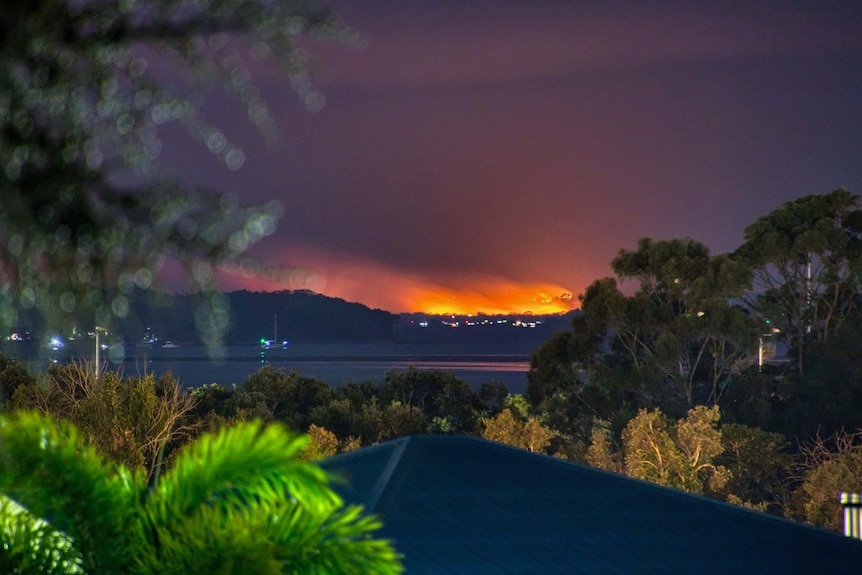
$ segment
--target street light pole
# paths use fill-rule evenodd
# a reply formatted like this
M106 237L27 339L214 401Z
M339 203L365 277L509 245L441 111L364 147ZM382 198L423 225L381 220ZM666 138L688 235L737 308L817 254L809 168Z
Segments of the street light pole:
M98 382L100 375L100 349L99 332L103 331L107 334L107 330L96 325L95 330L95 381Z

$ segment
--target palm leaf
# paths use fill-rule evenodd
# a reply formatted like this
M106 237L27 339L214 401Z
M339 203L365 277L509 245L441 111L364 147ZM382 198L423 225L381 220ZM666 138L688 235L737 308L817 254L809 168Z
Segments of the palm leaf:
M376 518L362 515L362 507L353 506L321 514L313 514L300 507L296 507L289 512L274 516L267 526L270 538L277 543L283 573L311 573L323 575L333 573L344 575L381 574L400 573L400 557L387 541L372 538L368 535L382 527ZM343 549L345 541L350 541L350 553L345 553Z
M297 460L306 440L279 426L252 422L200 437L177 456L173 466L150 492L143 475L103 461L72 426L37 414L19 413L0 418L0 572L127 574L239 575L305 573L400 573L399 558L387 542L369 537L380 525L375 519L362 516L360 508L342 509L342 502L328 486L328 475L314 464Z
M182 451L145 502L141 536L152 543L152 553L139 555L138 565L141 573L262 574L271 573L396 573L401 571L396 554L386 542L370 539L369 534L380 527L376 520L361 517L358 507L340 513L342 501L328 486L328 475L316 465L298 460L306 439L290 434L282 426L251 422L224 429L212 435L205 435Z
M72 426L35 413L19 412L0 418L0 492L19 503L35 516L50 524L52 528L67 535L81 554L85 571L104 573L119 572L116 567L123 564L131 551L131 541L124 535L134 523L136 500L139 496L142 477L131 473L123 467L114 467L102 460L92 447L87 446Z
M247 505L262 498L280 498L287 494L306 505L330 508L340 504L339 498L327 487L327 476L318 466L296 460L305 443L305 439L288 433L278 426L265 426L258 421L221 429L218 433L205 435L186 447L177 457L170 471L163 476L147 502L147 508L155 521L175 520L188 515L203 506L217 502L221 505Z
M68 537L56 531L45 522L34 517L14 501L0 494L0 573L12 573L72 575L83 574L82 558Z

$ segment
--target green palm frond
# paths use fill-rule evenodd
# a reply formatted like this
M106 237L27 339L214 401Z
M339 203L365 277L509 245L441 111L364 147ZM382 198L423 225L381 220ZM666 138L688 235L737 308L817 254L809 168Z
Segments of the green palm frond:
M70 538L83 558L86 571L112 572L115 565L122 564L131 551L130 542L123 536L133 523L136 504L143 478L106 462L91 447L87 446L73 427L35 413L19 412L0 418L0 492L19 503L30 512Z
M283 498L280 502L256 505L252 507L228 507L208 506L200 509L195 518L166 526L158 530L158 555L145 557L141 563L141 573L228 574L248 575L308 573L331 574L387 574L400 572L399 557L387 542L369 536L381 526L377 520L363 515L358 507L319 513L311 511L295 502Z
M140 557L141 572L220 573L397 573L401 571L397 555L386 542L368 537L381 526L376 520L362 516L358 508L341 512L342 501L329 487L327 474L314 464L297 460L307 440L289 433L281 426L252 422L221 430L215 434L203 437L182 452L145 502L144 536L155 542L153 555Z
M45 522L33 516L22 507L7 497L0 495L0 573L17 573L55 575L74 575L83 574L82 558L68 537L52 528Z
M328 485L328 475L314 464L297 460L306 440L279 426L252 422L203 436L185 448L152 491L147 489L143 475L103 461L72 427L37 414L22 413L0 417L0 504L0 542L0 568L2 572L41 573L232 575L315 573L401 573L399 558L388 542L371 537L381 524L355 507L344 509L341 501Z
M338 498L327 486L327 476L320 468L297 459L306 441L303 437L291 435L278 426L265 426L259 421L222 429L214 434L206 435L188 446L179 454L170 471L163 476L147 502L147 508L155 521L167 521L186 516L203 506L218 502L220 506L235 505L248 505L255 501L282 498L287 494L307 506L330 508L340 504Z
M260 509L249 507L222 507L213 505L204 506L188 517L154 527L150 530L151 552L140 554L137 559L136 573L147 574L173 573L191 575L246 574L251 575L278 574L284 573L276 556L276 543L269 539L256 515L260 514Z
M381 574L395 573L400 557L386 541L370 538L368 534L382 527L376 518L362 515L362 508L353 506L335 511L327 515L308 514L302 507L296 507L283 514L273 516L267 526L271 539L276 542L282 564L282 573L311 573L323 575L333 573L344 575ZM351 554L342 553L341 548L345 539L351 540Z

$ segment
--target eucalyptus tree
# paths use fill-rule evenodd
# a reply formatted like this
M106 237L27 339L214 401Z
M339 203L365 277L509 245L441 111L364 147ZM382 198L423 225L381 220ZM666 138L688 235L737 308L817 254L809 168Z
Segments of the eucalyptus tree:
M486 439L514 446L533 452L545 453L553 440L559 437L558 433L544 424L537 417L529 415L524 416L513 414L513 408L507 407L494 417L487 420L481 435Z
M718 427L720 416L719 407L698 406L689 411L686 417L675 422L670 420L659 410L642 410L628 424L622 435L622 447L625 473L632 477L695 493L719 492L733 475L729 470L715 461L724 451L721 432Z
M769 320L777 331L776 336L795 351L798 371L803 372L805 342L808 338L823 342L839 329L857 305L862 284L862 207L858 196L843 188L824 194L807 196L787 203L748 226L744 233L745 242L734 255L752 269L753 279L748 300L752 307Z
M732 376L749 363L756 345L756 327L747 313L738 303L748 280L748 272L743 265L724 255L712 257L705 245L690 239L654 240L643 237L634 251L621 250L610 265L622 282L634 280L638 285L632 295L625 295L614 277L598 280L588 287L582 299L586 327L606 335L615 351L632 369L637 380L643 407L664 405L666 409L690 408L701 403L718 404ZM646 385L657 380L658 385Z
M180 262L192 291L213 287L213 265L225 262L241 263L245 248L274 230L281 208L275 203L243 208L233 196L184 184L160 164L164 126L177 124L232 171L244 164L245 152L199 112L204 87L214 81L232 89L254 126L267 137L273 133L273 117L249 71L267 59L279 65L302 100L312 108L319 108L323 99L310 80L306 54L294 47L298 36L313 34L346 39L351 33L332 13L306 2L272 2L265 0L46 0L38 2L0 0L0 263L0 328L21 323L29 312L57 325L83 317L104 327L128 314L128 293L137 288L147 288L167 258ZM203 298L195 316L204 341L216 342L225 328L224 301L215 296Z
M605 331L597 331L587 320L586 313L573 316L571 331L560 331L550 337L531 356L524 397L534 413L541 414L544 423L576 440L588 442L598 422L604 422L614 429L620 430L644 402L645 386L643 381L632 381L628 373L612 361L603 363L597 359L602 350L603 339L608 336ZM605 355L604 360L612 359Z

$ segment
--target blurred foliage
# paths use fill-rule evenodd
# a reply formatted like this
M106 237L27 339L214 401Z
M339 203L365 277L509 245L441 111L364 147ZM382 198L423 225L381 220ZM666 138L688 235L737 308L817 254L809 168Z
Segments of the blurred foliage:
M278 65L305 104L314 111L322 105L322 96L312 85L307 54L296 47L296 39L305 34L348 41L353 35L331 12L308 2L270 2L262 0L163 0L2 2L0 6L0 193L0 328L6 330L32 314L60 330L80 322L85 330L97 325L107 328L127 316L131 291L149 288L167 260L181 264L192 292L211 290L216 263L243 265L242 254L249 245L274 231L281 209L275 201L259 207L242 207L234 196L184 185L160 164L164 127L177 124L232 171L241 168L246 153L199 112L208 86L215 84L229 88L245 111L251 123L267 138L275 127L272 115L253 80L252 69ZM195 318L203 340L214 346L226 329L221 299L214 295L200 298Z
M345 507L328 485L329 477L319 468L298 458L305 442L279 426L250 422L202 436L184 448L169 471L150 489L141 473L104 460L69 423L26 412L0 416L0 563L7 572L33 572L33 562L49 551L46 573L204 574L401 573L398 556L387 542L372 537L380 525L376 519L362 515L359 507ZM10 500L20 507L10 512ZM48 534L40 532L40 527L51 528Z

